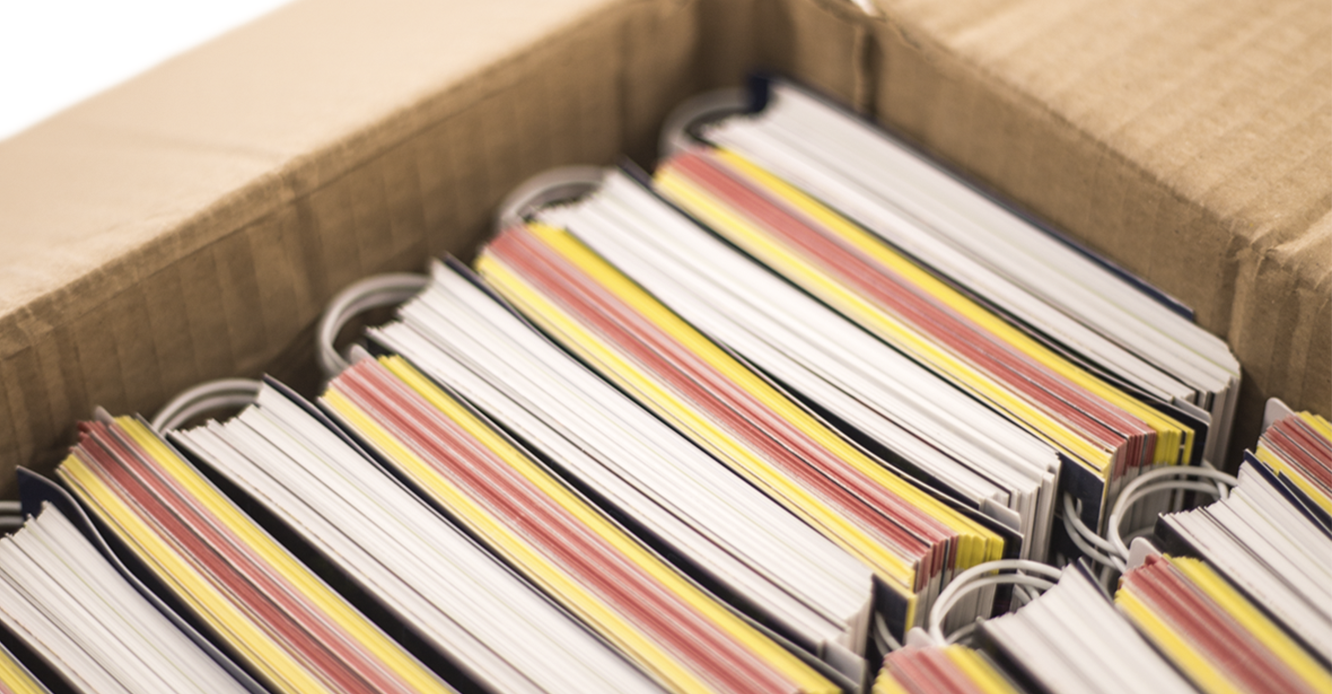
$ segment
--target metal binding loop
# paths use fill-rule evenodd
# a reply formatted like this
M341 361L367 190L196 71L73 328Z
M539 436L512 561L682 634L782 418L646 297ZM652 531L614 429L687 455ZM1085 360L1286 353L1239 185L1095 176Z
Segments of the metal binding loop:
M953 634L945 636L941 628L948 613L966 594L990 585L1013 584L1034 588L1041 591L1047 590L1057 582L1062 574L1061 570L1036 561L1017 559L1003 559L979 564L959 574L942 590L931 609L927 621L927 629L930 636L939 646L951 643L972 630L973 626L964 627ZM991 572L1005 570L1022 571L1038 575L1045 578L1018 573L1010 574L984 575Z
M1226 498L1226 486L1233 487L1238 484L1237 478L1208 466L1202 467L1170 467L1151 470L1136 477L1121 490L1108 520L1107 537L1116 555L1122 560L1127 560L1130 554L1119 527L1127 510L1141 499L1155 492L1170 490L1180 490L1195 491ZM1213 480L1212 484L1196 481L1163 479L1178 475L1197 477Z
M333 378L351 365L336 349L334 343L340 331L352 317L370 309L400 304L415 296L430 283L428 276L408 273L392 273L369 277L351 285L335 296L321 317L317 327L316 340L316 356L325 378Z
M1063 522L1069 537L1084 554L1104 566L1110 566L1120 571L1124 571L1124 560L1116 554L1117 550L1112 543L1098 535L1082 522L1079 512L1079 504L1067 491L1063 497Z
M572 201L600 188L605 175L605 168L590 166L569 166L549 170L528 179L513 190L500 204L495 221L495 232L499 232L521 223L542 207L556 203Z
M701 125L734 115L749 112L748 93L742 88L727 88L704 93L687 99L672 110L663 123L659 144L658 157L665 158L695 145L693 129Z
M880 653L886 654L901 649L903 646L891 633L882 615L875 611L873 618L873 626L871 632Z
M151 427L160 434L177 428L199 415L210 411L243 407L253 402L262 384L258 381L247 379L222 379L203 383L185 391L166 404L154 417L151 422Z

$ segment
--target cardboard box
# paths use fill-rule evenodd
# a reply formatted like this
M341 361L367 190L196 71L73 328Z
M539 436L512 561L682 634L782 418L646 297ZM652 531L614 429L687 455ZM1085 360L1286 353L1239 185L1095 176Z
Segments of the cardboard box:
M301 0L0 144L0 493L12 496L14 465L52 466L91 407L150 414L174 394L204 379L271 372L308 393L318 387L311 347L314 322L329 296L357 278L384 271L421 269L427 255L466 254L488 233L493 207L511 187L545 168L571 163L611 163L622 151L649 165L660 121L680 98L737 81L755 67L773 68L846 100L1196 308L1201 325L1227 338L1246 369L1234 451L1254 442L1263 399L1276 394L1298 408L1332 415L1332 10L1316 0L1164 3L1147 0L957 0L945 3L881 0L875 15L840 0L507 0L487 2Z

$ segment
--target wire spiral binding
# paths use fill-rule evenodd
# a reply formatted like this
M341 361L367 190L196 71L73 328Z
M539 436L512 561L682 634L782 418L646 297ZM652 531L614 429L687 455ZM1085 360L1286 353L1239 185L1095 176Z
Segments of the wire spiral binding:
M974 623L947 635L943 633L942 625L949 611L966 595L978 589L993 585L1012 584L1028 587L1043 591L1052 587L1062 574L1061 570L1041 562L1019 559L1003 559L979 564L957 575L940 593L928 616L926 624L928 634L939 646L953 643L971 633L975 627ZM989 574L998 571L1020 571L1025 573ZM1033 596L1025 591L1019 594L1029 601Z
M668 114L663 124L658 145L658 156L665 158L696 145L691 130L701 124L748 111L749 96L746 90L739 88L725 88L697 95L682 102Z
M507 195L500 204L494 221L496 233L521 223L545 206L571 201L597 190L601 185L606 172L605 168L589 166L567 166L546 171L526 180Z
M1121 534L1120 526L1124 515L1131 506L1152 493L1167 490L1186 490L1212 494L1220 498L1225 498L1229 488L1239 484L1236 477L1209 467L1171 467L1154 470L1141 474L1122 489L1109 517L1107 525L1107 538L1120 558L1127 561L1129 550ZM1197 481L1166 479L1178 475L1197 477L1213 480L1214 484Z
M1205 461L1201 467L1173 467L1151 470L1136 477L1121 490L1108 518L1105 538L1101 537L1084 524L1080 518L1078 505L1070 494L1065 493L1063 500L1063 522L1070 539L1088 557L1106 568L1101 575L1102 583L1107 585L1112 572L1125 572L1130 554L1128 542L1135 538L1152 532L1152 526L1135 530L1125 537L1121 529L1122 522L1129 509L1144 498L1161 491L1193 491L1211 495L1218 498L1225 498L1229 489L1238 483L1234 476L1217 470ZM1189 476L1203 478L1208 481L1169 479L1178 476Z
M254 399L262 384L257 380L233 378L205 382L185 391L163 406L150 422L151 427L160 434L177 428L201 414L209 411L240 407L250 404Z
M430 278L424 275L405 273L389 273L370 277L352 284L335 296L321 317L316 331L316 356L323 375L331 379L350 366L350 362L336 350L334 343L340 331L352 317L370 309L400 304L416 295L429 284Z

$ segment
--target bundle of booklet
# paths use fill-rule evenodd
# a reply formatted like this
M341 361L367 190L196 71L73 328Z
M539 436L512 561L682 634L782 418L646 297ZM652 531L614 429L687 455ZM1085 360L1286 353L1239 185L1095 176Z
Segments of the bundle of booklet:
M896 250L954 284L1064 358L1153 402L1208 412L1215 435L1205 442L1206 459L1222 462L1238 395L1239 365L1223 341L1192 324L1190 312L1169 297L978 190L836 104L780 79L759 79L749 97L756 113L700 125L697 135L733 163L742 157L831 207ZM1019 339L1011 346L1082 385L1086 382L1075 370ZM946 294L935 296L985 327L996 325ZM870 248L850 234L842 242ZM883 253L869 250L890 268Z
M858 680L871 617L872 575L870 568L737 475L515 316L459 265L436 265L430 287L400 309L401 322L370 331L372 341L406 357L427 375L474 403L602 508L694 578L782 635Z
M307 568L139 419L105 417L81 425L80 443L57 469L57 475L115 539L244 665L273 690L292 692L394 692L449 691L435 675Z
M1204 562L1190 557L1151 556L1139 567L1126 574L1115 597L1115 605L1161 652L1203 692L1308 692L1332 691L1332 674L1319 661Z
M111 532L235 657L273 691L451 691L437 673L468 687L497 692L831 692L845 688L820 674L830 669L806 663L672 569L478 417L398 359L360 364L332 383L321 404L347 426L346 433L315 408L273 381L261 388L254 404L229 421L171 433L201 464L234 487L229 499L143 423L129 418L86 424L84 441L57 472ZM330 564L341 589L377 603L379 624L368 621L242 512L238 504L269 513L290 546L303 545L308 560ZM386 626L431 664L428 668L384 634ZM380 460L413 484L418 496L381 465ZM371 456L347 434L354 433L380 457Z
M1082 501L1085 524L1098 529L1118 488L1146 466L1223 460L1239 386L1239 365L1224 343L1191 323L1173 301L983 195L877 129L810 93L780 80L766 80L751 95L760 110L694 128L705 147L688 150L659 166L654 180L657 190L724 238L935 373L983 401L1051 445L1066 459L1063 486ZM1138 518L1150 520L1163 505L1141 505Z
M878 462L710 340L567 233L541 224L508 229L488 244L477 261L478 273L497 291L571 351L706 450L870 567L883 588L884 610L893 617L890 628L898 634L916 622L954 572L1005 555L1004 536L975 516L949 505Z
M1069 566L1056 586L1013 613L981 622L975 642L1022 687L1053 692L1200 691L1211 693L1320 692L1332 690L1332 673L1326 639L1332 626L1327 608L1332 537L1315 529L1291 498L1282 498L1279 481L1246 463L1230 496L1202 508L1162 517L1158 539L1172 554L1147 551L1122 577L1112 602L1082 564ZM943 691L928 687L908 691Z
M757 80L750 105L686 117L676 151L650 176L634 168L582 171L521 190L471 268L452 259L432 264L428 284L364 342L312 401L267 378L235 417L162 432L139 419L98 414L55 474L75 498L42 511L0 549L0 614L19 659L0 653L0 688L41 691L20 663L34 660L77 691L488 692L777 692L1094 691L1229 691L1268 681L1292 692L1325 690L1332 649L1332 445L1325 419L1289 413L1268 429L1231 495L1203 509L1179 511L1192 495L1167 491L1149 496L1126 522L1151 526L1169 554L1136 561L1112 602L1081 561L1010 590L995 572L1076 560L1083 534L1104 532L1117 493L1143 472L1223 460L1239 382L1239 367L1222 342L1194 326L1177 303L986 196L858 118L791 84ZM933 632L974 633L973 646L920 643L927 621Z
M174 434L178 442L273 513L354 580L435 652L428 659L438 670L446 658L449 672L469 686L504 692L663 691L646 673L630 664L603 639L585 628L465 531L469 523L451 521L473 511L465 498L455 492L447 517L402 484L318 410L278 384L271 381L261 389L255 403L232 420ZM400 464L425 465L398 447ZM505 536L504 528L488 528L481 540Z
M1195 692L1194 688L1129 622L1118 615L1114 606L1088 572L1078 565L1068 566L1056 585L1016 612L987 620L978 627L979 641L1005 668L1032 690L1055 692L1101 692L1107 694L1123 692Z

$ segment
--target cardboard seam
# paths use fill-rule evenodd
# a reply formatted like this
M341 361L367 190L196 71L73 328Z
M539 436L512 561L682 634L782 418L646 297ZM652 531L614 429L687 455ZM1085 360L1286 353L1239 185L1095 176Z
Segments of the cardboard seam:
M886 66L881 68L880 63L887 61L886 55L880 50L876 33L868 26L857 26L853 74L857 102L854 107L867 118L877 121L877 100L880 77L886 70Z

